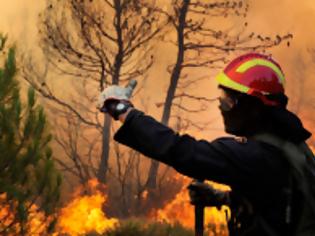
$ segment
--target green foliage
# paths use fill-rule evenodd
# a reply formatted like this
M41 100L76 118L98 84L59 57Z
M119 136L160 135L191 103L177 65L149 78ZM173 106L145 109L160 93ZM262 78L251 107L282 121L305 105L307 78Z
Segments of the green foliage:
M51 157L53 152L49 146L51 136L47 130L47 123L45 114L43 108L36 104L36 98L34 90L31 87L28 91L27 101L24 105L21 101L19 85L15 78L17 70L15 59L15 48L10 48L2 55L6 56L4 64L0 70L0 179L0 207L3 209L9 208L9 214L0 215L0 235L11 233L15 235L26 234L29 232L29 217L35 206L47 216L53 212L59 199L59 191L61 183L61 177L56 171ZM5 51L5 46L6 38L0 34L0 50ZM47 222L48 230L54 225Z
M104 234L103 236L140 236L138 235L145 236L193 236L194 234L195 233L191 230L185 228L179 224L171 225L172 224L154 222L156 223L148 223L137 221L128 221L123 223L117 228Z

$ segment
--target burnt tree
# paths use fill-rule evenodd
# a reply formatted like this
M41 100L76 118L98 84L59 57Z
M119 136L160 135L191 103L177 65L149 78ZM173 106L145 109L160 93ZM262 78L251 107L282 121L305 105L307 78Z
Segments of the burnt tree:
M89 101L96 105L96 95L108 85L115 84L124 84L131 79L141 79L153 63L154 59L151 52L152 48L151 41L160 33L167 21L161 18L161 13L157 11L154 4L144 4L144 1L132 0L105 0L83 1L73 0L64 2L53 0L48 2L46 10L41 16L41 22L40 31L42 48L50 65L65 78L73 79L83 84L89 84L90 88ZM109 116L105 115L102 122L98 123L99 115L95 110L83 115L75 104L58 97L54 91L49 86L49 82L40 78L34 79L34 66L29 66L24 77L46 98L67 109L84 124L101 130L102 140L101 156L97 172L98 181L105 182L109 156L110 144L110 134L111 120ZM70 89L69 93L76 93Z

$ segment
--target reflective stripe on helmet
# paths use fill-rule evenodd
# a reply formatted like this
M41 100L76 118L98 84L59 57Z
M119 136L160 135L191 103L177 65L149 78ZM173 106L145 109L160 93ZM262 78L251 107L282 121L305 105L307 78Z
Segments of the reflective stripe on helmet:
M236 72L243 73L250 69L251 68L257 66L257 65L269 67L271 69L276 73L280 81L279 81L283 86L285 83L285 78L281 70L273 63L269 61L262 59L253 59L245 62L237 68Z
M224 72L222 72L217 75L216 79L219 83L219 84L228 88L230 88L240 92L247 93L249 92L250 88L234 81L227 76Z
M279 102L269 100L264 96L269 94L271 93L260 91L258 91L254 89L252 89L248 87L238 83L232 80L223 72L222 72L217 75L216 79L220 85L221 85L228 88L254 96L258 97L265 105L274 106L280 105L277 103Z
M220 85L227 88L259 98L265 105L275 106L279 105L277 101L273 101L272 99L269 99L268 95L273 94L284 94L285 77L280 65L269 56L257 53L247 53L236 58L229 63L225 68L216 78Z

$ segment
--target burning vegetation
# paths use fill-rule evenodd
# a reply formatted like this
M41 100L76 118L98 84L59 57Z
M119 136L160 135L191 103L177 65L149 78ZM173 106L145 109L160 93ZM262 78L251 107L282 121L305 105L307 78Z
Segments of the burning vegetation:
M92 179L87 183L87 188L83 189L79 189L74 195L73 199L63 208L60 211L58 219L57 228L58 234L57 232L56 236L60 233L73 236L82 235L92 232L96 232L101 234L107 231L107 230L115 228L119 223L118 219L112 218L108 218L105 213L103 209L107 199L106 195L103 190L105 189L102 185L98 183L96 179ZM81 195L82 191L88 192L88 195Z
M148 231L155 235L164 235L164 232L172 231L176 235L192 235L193 230L194 216L193 206L189 204L189 199L186 187L190 179L184 178L184 184L181 191L161 209L155 209L149 220L120 221L116 218L109 218L106 214L104 209L107 202L106 188L95 179L88 181L87 185L76 190L68 204L67 204L56 213L56 222L54 222L54 233L49 235L57 236L64 235L68 235L75 236L92 234L99 235L129 235L128 232L137 232L144 236ZM220 211L215 208L206 208L205 213L205 224L209 235L227 235L225 219L228 212L227 207L223 207ZM47 227L52 227L47 220L44 213L40 211L36 205L33 205L31 213L28 218L26 235L32 235L36 236L43 235L47 235ZM5 220L1 224L9 224L10 220L13 216L10 211L11 207L7 204L1 204L0 217ZM1 195L1 203L4 203L6 199L5 195ZM182 181L180 176L178 181ZM5 235L15 235L9 233Z
M175 198L168 203L161 209L157 209L154 214L158 221L163 221L168 223L173 224L179 223L185 227L193 229L194 225L194 207L190 203L188 192L186 188L192 179L181 177L185 180L182 188L180 192L175 196ZM205 226L211 236L210 232L215 235L228 235L227 230L226 223L226 219L229 214L229 210L227 206L223 206L220 210L214 207L209 207L205 208ZM214 184L216 188L224 190L228 190L228 187L211 182L211 184Z
M1 235L12 236L19 234L20 235L26 235L39 236L46 235L52 228L55 222L54 216L48 216L35 204L29 202L25 204L28 209L28 215L24 221L18 221L22 219L17 219L16 213L18 204L9 200L5 194L0 194L0 229L2 233Z
M150 220L137 220L133 222L125 221L120 221L115 218L108 218L104 211L104 207L107 202L106 188L95 179L90 180L85 188L78 189L73 196L73 199L63 208L59 212L55 236L62 235L85 235L92 232L104 235L108 232L121 232L125 230L139 230L139 232L154 231L152 228L171 229L175 231L185 232L192 232L194 221L194 212L193 207L190 203L186 187L191 180L188 178L178 177L179 181L184 183L181 191L161 209L155 209L151 215ZM226 219L228 212L228 207L223 207L220 211L215 208L206 208L205 213L205 224L209 234L227 235L226 224ZM215 185L222 189L228 189L225 186ZM156 221L161 223L152 223ZM187 227L186 231L183 229Z

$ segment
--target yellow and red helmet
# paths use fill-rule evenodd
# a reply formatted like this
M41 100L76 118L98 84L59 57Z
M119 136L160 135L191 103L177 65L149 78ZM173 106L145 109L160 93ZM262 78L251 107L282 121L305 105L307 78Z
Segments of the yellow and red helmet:
M277 106L278 102L268 99L268 95L284 93L285 77L280 65L268 56L256 53L249 53L238 57L229 63L226 67L216 78L220 86L222 86L246 94L257 97L266 105L273 106Z

